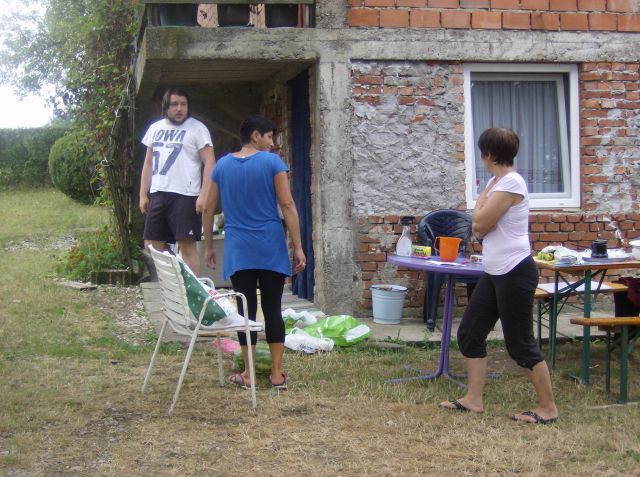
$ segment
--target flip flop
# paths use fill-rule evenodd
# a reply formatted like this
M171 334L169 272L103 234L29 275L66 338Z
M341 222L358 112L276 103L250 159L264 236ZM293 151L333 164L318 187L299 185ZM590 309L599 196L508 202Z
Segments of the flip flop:
M477 412L472 409L470 409L466 406L456 399L452 400L454 401L447 401L447 404L453 404L453 407L445 406L442 403L438 406L449 411L471 412L474 414L482 414L484 411Z
M272 375L269 375L269 381L274 388L281 391L287 391L288 389L288 383L286 374L283 373L284 379L283 383L278 384L274 384L272 380Z
M529 424L543 424L541 425L551 424L557 421L558 417L546 419L541 416L533 411L526 411L521 413L521 415L526 416L532 417L535 421L531 421L517 418L516 415L512 415L511 418L513 421L522 422Z
M454 411L469 412L473 412L457 400L452 400L447 402L451 404L455 407L444 406L446 405L440 404L439 407L440 407L447 410Z
M245 379L241 373L235 372L229 376L228 381L238 386L243 389L248 390L250 390L250 382L245 381Z

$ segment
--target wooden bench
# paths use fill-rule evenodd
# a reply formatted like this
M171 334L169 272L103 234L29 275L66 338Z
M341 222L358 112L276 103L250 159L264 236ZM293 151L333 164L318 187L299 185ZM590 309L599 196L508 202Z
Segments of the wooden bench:
M605 286L608 288L602 289L602 288L597 291L593 291L594 294L610 294L622 292L626 292L629 288L625 285L620 283L612 282L603 282L601 286ZM533 297L537 300L549 300L553 297L553 293L549 292L544 289L538 287ZM567 295L572 297L578 293L572 292Z
M606 343L606 369L605 390L608 397L612 394L610 392L611 376L611 353L616 345L611 338L612 333L619 331L620 335L618 345L620 349L620 390L618 401L626 404L628 397L627 383L628 379L628 348L630 339L635 340L640 334L640 316L632 317L615 317L593 318L577 318L569 320L573 324L580 325L586 327L590 327L597 326L601 329L605 330L607 334Z
M544 313L549 311L553 297L553 293L539 287L535 290L534 298L537 302L537 316L538 314L537 325L538 345L542 348L542 317ZM603 282L600 289L592 292L593 297L602 294L611 294L625 292L629 289L627 286L621 283L613 282ZM571 296L575 296L582 293L570 292L561 294L560 300L564 300L560 305L558 309L558 315L564 306L566 299Z

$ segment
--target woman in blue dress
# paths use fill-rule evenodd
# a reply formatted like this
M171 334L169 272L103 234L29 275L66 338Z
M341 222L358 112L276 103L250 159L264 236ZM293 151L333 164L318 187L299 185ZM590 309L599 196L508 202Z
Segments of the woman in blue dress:
M266 338L272 358L272 373L269 378L272 385L286 390L287 380L282 361L284 350L285 328L281 312L281 301L286 277L290 274L290 264L285 232L278 210L279 205L293 245L296 274L306 268L306 258L301 245L299 222L296 206L292 197L288 177L288 168L278 155L270 152L274 147L273 138L276 128L273 122L261 115L252 115L243 121L240 128L241 150L222 157L214 167L203 217L205 241L205 262L213 268L217 267L212 238L213 212L221 205L225 215L225 238L223 268L224 280L230 278L235 291L243 293L247 299L249 319L255 320L257 309L257 289L260 289L261 305L265 321ZM244 373L235 373L230 376L230 381L246 388L249 382L247 341L244 333L238 333L245 363ZM257 333L251 332L252 353L255 353ZM239 302L239 313L244 313Z

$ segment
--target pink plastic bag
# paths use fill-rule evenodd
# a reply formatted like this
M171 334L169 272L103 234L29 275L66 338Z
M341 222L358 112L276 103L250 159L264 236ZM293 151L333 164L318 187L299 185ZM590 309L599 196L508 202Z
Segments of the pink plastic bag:
M221 351L229 353L233 353L240 348L240 344L236 341L228 338L221 338L220 342L221 344ZM217 349L217 340L212 341L212 346Z

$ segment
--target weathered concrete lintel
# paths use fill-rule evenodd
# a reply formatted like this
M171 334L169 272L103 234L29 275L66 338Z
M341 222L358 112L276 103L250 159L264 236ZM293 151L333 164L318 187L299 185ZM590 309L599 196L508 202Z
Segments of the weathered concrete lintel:
M378 30L343 29L285 29L257 30L234 28L213 29L180 27L147 28L143 42L146 59L240 59L292 61L314 59L326 54L340 53L348 58L370 59L417 60L506 61L604 61L613 56L618 61L637 61L640 57L640 34L605 32L550 32L522 31L386 29Z

